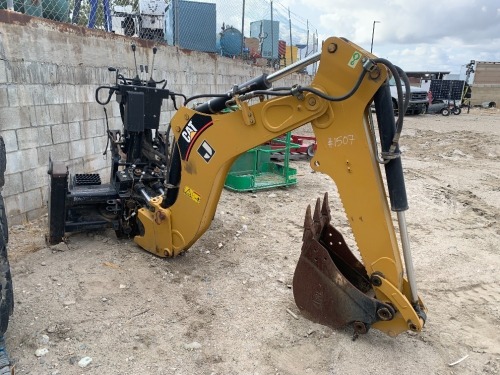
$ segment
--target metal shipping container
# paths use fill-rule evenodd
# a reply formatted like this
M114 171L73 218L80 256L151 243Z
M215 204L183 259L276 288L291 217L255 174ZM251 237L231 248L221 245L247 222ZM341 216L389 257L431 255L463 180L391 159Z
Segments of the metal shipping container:
M261 40L261 48L260 52L262 57L270 59L278 59L279 54L278 52L279 30L279 21L262 20L258 21L250 22L250 36Z
M167 3L165 18L165 39L168 44L178 46L181 48L206 52L216 52L216 4L179 0L172 0Z

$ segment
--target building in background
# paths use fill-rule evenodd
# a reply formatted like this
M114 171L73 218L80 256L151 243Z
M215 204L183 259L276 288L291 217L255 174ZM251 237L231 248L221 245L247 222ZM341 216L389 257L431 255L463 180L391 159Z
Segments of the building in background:
M475 106L480 105L484 107L495 107L500 104L500 62L492 62L476 61L474 69L474 78L472 84L471 105Z

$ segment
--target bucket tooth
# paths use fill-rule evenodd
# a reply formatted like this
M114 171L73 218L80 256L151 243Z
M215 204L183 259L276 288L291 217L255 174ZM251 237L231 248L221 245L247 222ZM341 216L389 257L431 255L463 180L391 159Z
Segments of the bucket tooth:
M311 214L311 206L309 205L307 206L304 222L303 242L304 242L313 238L314 238L315 232L314 234L313 220Z
M315 233L315 238L318 239L323 229L321 218L321 202L319 198L318 198L316 202L313 217Z
M374 293L364 266L349 249L343 237L330 223L330 212L327 193L321 207L319 198L312 218L311 215L311 206L308 206L304 223L304 230L302 250L293 278L293 290L295 301L303 316L312 321L335 328L363 323L368 329L371 325L381 319L377 312L382 308L391 307L373 298Z
M315 206L314 215L313 213L313 218L315 222L319 222L320 220L321 206L321 202L320 198L317 198Z
M326 223L330 223L331 219L331 215L330 210L328 196L328 192L325 192L324 198L321 210L322 222L326 224Z

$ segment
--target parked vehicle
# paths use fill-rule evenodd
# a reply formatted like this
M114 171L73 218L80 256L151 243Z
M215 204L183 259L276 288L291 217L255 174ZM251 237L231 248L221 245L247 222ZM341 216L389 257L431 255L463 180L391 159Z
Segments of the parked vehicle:
M406 114L425 114L429 105L428 96L428 92L425 90L418 87L410 86L411 95L409 103ZM398 97L396 83L393 76L389 81L394 111L397 112L398 110L398 103L397 99Z
M451 114L457 115L461 114L461 110L460 106L456 105L455 102L451 102L440 99L436 99L428 106L427 113L431 114L435 114L440 113L444 116L448 116Z

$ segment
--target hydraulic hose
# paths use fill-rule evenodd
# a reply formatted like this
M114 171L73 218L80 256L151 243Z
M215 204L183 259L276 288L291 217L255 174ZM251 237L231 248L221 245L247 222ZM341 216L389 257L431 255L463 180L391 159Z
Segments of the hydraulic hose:
M387 81L378 89L374 97L378 127L382 151L383 155L389 153L394 144L394 139L396 135L396 125L393 113L391 92ZM391 206L392 210L397 212L408 210L408 205L402 166L402 162L400 157L390 158L385 164L384 163ZM397 142L393 154L399 156L399 148Z
M212 99L211 100L197 106L195 110L202 113L209 114L217 113L223 110L226 106L226 102L231 99L236 95L246 94L246 93L257 90L268 90L271 86L271 82L267 78L267 74L262 75L244 83L236 86L230 91L225 94L219 96ZM190 101L191 97L187 100Z

